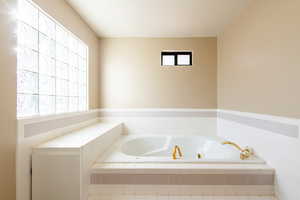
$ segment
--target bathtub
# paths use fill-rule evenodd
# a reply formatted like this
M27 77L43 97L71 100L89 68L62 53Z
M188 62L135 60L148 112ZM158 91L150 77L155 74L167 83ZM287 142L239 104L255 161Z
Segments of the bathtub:
M149 135L147 136L125 136L117 142L99 159L101 162L116 163L128 163L152 162L167 163L171 162L196 163L264 163L263 160L254 155L245 160L240 160L240 152L232 146L228 145L224 145L221 143L225 140L217 137L195 136L163 136ZM175 161L172 155L174 148L177 144L183 154L180 158L177 152Z

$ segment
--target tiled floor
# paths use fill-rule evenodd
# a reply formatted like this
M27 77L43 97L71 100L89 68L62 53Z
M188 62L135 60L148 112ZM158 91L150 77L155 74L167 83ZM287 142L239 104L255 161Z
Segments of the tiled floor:
M147 195L143 196L131 195L120 195L122 196L116 195L106 195L108 196L94 197L90 197L89 200L278 200L274 197L270 196L174 196L170 195L166 196Z

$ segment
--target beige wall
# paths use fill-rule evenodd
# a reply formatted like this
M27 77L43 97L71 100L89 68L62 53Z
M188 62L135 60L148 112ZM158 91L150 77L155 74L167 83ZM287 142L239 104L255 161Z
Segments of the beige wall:
M98 38L94 31L90 29L90 28L71 7L63 0L32 0L36 3L50 15L72 32L89 46L89 99L90 109L99 108L99 66L98 59L99 58L98 51Z
M0 200L14 200L16 195L15 177L16 179L15 170L16 135L16 60L17 62L15 49L17 39L15 34L16 30L16 16L11 15L14 10L16 2L15 0L11 0L7 1L0 1L0 39L1 43L0 54L0 89L1 93L0 106L0 146Z
M243 111L277 115L292 117L300 117L300 45L300 0L253 0L250 7L231 25L226 30L218 39L218 52L219 56L218 63L218 107L222 109L229 109Z
M217 42L216 38L146 38L108 38L100 40L100 44L101 90L100 102L102 108L216 108L216 96ZM160 54L162 50L193 50L193 67L160 67Z

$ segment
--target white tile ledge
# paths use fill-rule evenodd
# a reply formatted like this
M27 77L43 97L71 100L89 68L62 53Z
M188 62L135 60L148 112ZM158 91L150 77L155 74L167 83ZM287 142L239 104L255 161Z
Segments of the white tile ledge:
M17 120L18 124L22 124L23 125L35 123L46 121L61 119L66 118L75 117L77 116L90 114L95 113L99 113L99 109L92 109L92 110L77 112L64 113L60 114L45 115L41 115L29 117L25 117L19 118Z
M40 149L70 148L79 148L89 143L97 138L101 136L110 130L114 128L122 125L122 123L120 122L104 122L106 123L99 121L98 122L88 126L75 131L73 131L67 134L54 139L39 145L39 146L35 147L35 150Z

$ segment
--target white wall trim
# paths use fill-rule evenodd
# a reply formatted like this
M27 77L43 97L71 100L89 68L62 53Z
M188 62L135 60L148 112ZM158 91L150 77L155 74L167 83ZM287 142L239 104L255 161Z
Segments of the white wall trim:
M189 108L183 109L166 109L154 108L152 109L99 109L100 115L102 117L199 117L216 118L217 116L217 110L215 109L187 109Z
M278 134L290 137L297 138L299 137L299 127L300 121L299 119L283 117L275 116L271 115L267 115L252 113L243 112L227 110L218 110L218 120L227 120L235 122L241 124L264 130L270 131L276 134Z
M224 113L228 113L243 116L255 118L265 120L281 122L293 124L298 124L300 121L300 119L295 118L291 118L279 116L264 114L255 113L249 112L245 112L232 110L220 109L215 110L219 113L221 112Z
M300 119L291 118L269 115L237 111L220 109L198 109L184 108L180 109L170 108L165 109L161 108L148 108L144 109L97 109L81 112L72 113L68 113L56 115L43 116L28 118L18 119L18 126L29 127L31 131L30 127L37 126L37 124L44 124L48 122L52 122L65 120L70 119L78 119L72 121L76 124L79 119L80 122L80 117L83 116L87 117L87 119L82 118L82 121L87 120L89 115L92 117L111 118L150 117L191 117L210 118L223 119L233 121L250 126L267 130L287 136L294 137L299 137L299 129ZM28 134L30 136L38 133ZM48 131L52 131L50 126ZM39 129L39 127L35 127L35 129ZM27 135L24 131L24 136ZM55 127L51 128L55 130ZM71 125L72 123L67 125Z

